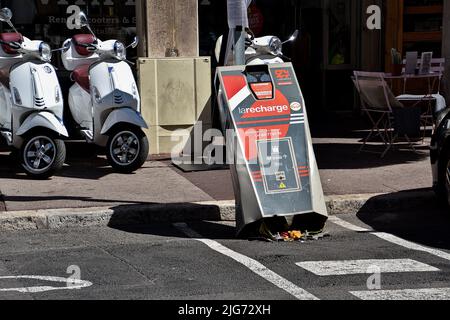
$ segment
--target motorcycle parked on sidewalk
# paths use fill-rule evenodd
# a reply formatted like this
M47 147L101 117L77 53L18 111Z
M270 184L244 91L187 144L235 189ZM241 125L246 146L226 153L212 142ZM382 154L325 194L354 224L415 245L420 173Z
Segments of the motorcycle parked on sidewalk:
M111 166L120 173L132 173L141 167L147 159L149 152L149 145L147 137L142 129L148 127L140 112L140 97L135 79L126 56L126 49L130 47L136 48L138 42L137 38L127 47L119 41L115 40L100 41L89 26L87 15L80 13L79 20L82 26L89 30L90 34L78 34L65 41L62 50L62 61L66 69L72 72L72 79L75 83L69 90L69 108L78 130L88 142L106 149L107 158Z
M7 23L15 32L0 34L0 135L5 139L7 144L19 158L22 167L29 176L38 179L45 179L50 177L63 166L66 156L66 150L63 138L68 137L68 133L63 123L63 97L55 69L50 63L52 55L51 47L46 43L38 40L30 40L19 33L11 22L12 14L11 10L3 7L0 11L0 21Z

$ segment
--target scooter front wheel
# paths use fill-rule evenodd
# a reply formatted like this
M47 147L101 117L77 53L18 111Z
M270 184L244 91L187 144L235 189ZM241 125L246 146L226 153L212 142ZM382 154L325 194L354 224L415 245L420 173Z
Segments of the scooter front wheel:
M107 148L107 156L110 164L117 172L128 174L132 173L141 168L147 159L149 152L149 145L147 137L140 128L120 128L113 131L108 141Z
M56 139L47 135L42 135L38 136L33 136L26 138L20 153L21 155L21 161L22 167L29 176L36 179L46 179L52 176L63 167L66 157L66 150L65 143L60 139Z

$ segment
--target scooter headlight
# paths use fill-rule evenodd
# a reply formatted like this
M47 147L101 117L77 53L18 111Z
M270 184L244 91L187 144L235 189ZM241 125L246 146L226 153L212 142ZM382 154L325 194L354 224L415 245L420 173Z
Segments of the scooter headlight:
M39 52L42 59L43 60L47 62L51 61L52 57L52 51L50 45L44 42L42 42L39 47Z
M282 52L282 44L281 40L277 37L274 37L270 40L269 45L269 49L272 54L277 55L281 54Z
M119 60L125 60L126 58L126 50L125 46L122 42L118 41L116 41L114 45L114 52L116 56Z

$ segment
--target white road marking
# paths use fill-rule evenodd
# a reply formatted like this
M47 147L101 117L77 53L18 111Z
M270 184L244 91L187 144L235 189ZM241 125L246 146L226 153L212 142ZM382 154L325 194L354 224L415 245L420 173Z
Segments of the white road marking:
M376 236L384 240L401 246L411 250L425 252L443 259L450 261L450 254L446 252L439 250L423 246L403 239L388 233L372 233Z
M329 221L347 229L352 231L363 232L370 232L374 235L384 240L403 247L411 250L423 252L433 255L446 260L450 261L450 254L446 252L440 250L427 247L408 241L388 233L374 232L370 230L359 227L343 220L334 216L330 217Z
M318 298L279 275L266 267L259 262L246 256L236 252L226 247L215 241L208 239L202 239L202 236L190 228L184 223L178 223L173 225L179 230L188 236L198 241L203 243L213 250L226 256L240 263L261 277L290 294L299 300L319 300Z
M330 216L328 220L328 221L340 226L346 229L357 232L368 232L371 230L364 228L360 227L347 222L335 216Z
M423 263L408 259L392 259L390 260L360 260L338 261L321 261L301 262L296 265L319 276L335 276L361 274L371 274L371 267L376 267L382 273L392 273L415 272L438 272L441 270Z
M29 276L26 275L22 276L1 276L0 280L9 280L13 279L18 280L22 280L26 279L31 280L39 280L43 281L64 283L67 285L63 287L41 286L30 287L16 288L4 288L0 289L0 292L8 292L31 293L39 293L51 291L62 290L72 290L81 289L92 286L94 284L88 281L58 277L40 276Z
M415 301L422 300L450 300L450 288L432 288L430 289L417 289L395 290L375 290L369 291L349 292L353 295L360 299L365 300L380 300L378 301L387 300L398 300L402 301L409 300Z

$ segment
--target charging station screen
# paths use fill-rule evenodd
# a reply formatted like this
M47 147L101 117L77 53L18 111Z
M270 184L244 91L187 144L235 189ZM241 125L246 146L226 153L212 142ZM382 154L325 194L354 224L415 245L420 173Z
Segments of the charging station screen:
M302 188L292 143L290 138L265 141L258 141L258 158L260 165L266 194L270 194L302 191Z

